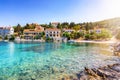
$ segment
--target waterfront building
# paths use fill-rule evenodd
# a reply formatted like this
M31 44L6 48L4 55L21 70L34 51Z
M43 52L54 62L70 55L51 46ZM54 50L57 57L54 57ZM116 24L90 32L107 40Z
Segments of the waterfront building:
M31 40L35 39L36 36L39 36L39 38L41 34L44 30L44 28L40 26L36 26L35 29L26 29L23 31L23 35L24 39Z
M12 27L0 27L0 36L5 37L5 36L9 36L14 34L14 28Z
M61 40L61 35L60 37L61 33L61 30L56 28L49 28L45 30L45 34L46 38L50 38L54 40Z

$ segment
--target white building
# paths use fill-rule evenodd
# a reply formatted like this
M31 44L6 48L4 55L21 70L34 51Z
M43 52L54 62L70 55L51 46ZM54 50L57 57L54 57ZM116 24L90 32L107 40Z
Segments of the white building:
M0 27L0 36L4 37L7 36L15 34L14 33L14 28L10 27Z
M57 40L61 39L60 33L61 35L61 30L56 28L50 28L45 30L45 34L46 38L52 38L53 40Z

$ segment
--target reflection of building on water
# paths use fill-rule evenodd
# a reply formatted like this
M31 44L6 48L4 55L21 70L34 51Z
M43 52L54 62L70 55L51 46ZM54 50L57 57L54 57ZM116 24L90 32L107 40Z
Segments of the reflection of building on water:
M42 43L42 47L41 45L29 46L21 50L28 51L32 51L38 53L48 52L49 53L51 51L55 51L55 50L60 48L61 47L61 43Z
M13 42L9 42L9 48L10 56L12 56L14 52L14 47L15 49L14 44Z

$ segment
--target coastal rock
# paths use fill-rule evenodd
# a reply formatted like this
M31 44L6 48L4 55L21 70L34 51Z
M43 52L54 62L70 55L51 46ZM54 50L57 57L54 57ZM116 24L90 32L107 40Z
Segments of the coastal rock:
M115 56L120 56L120 43L116 43L111 47L113 47L113 51Z
M84 71L80 71L82 72L76 74L78 79L81 80L119 80L120 78L120 64L112 64L114 65L109 65L95 69L92 69L85 67Z

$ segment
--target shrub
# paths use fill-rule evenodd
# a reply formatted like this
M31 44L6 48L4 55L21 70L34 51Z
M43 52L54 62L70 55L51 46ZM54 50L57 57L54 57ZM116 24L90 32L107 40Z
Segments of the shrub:
M10 36L9 41L14 41L15 39L15 38L12 34L11 37Z

